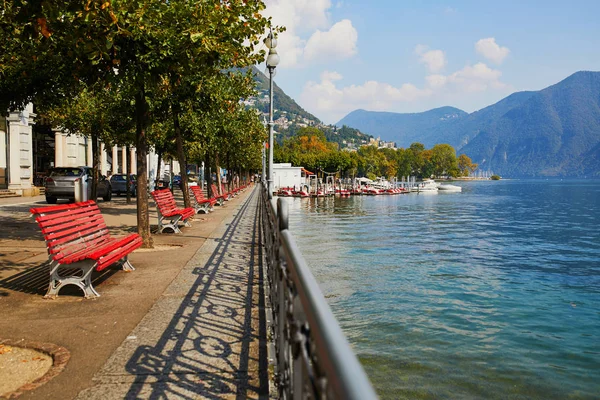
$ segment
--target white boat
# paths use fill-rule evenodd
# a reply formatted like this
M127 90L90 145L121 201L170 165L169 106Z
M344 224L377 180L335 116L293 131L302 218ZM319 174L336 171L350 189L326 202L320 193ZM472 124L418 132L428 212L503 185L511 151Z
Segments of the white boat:
M438 190L438 186L436 182L434 180L430 179L426 179L421 182L418 183L414 189L418 192L430 192L428 193L437 192Z
M370 184L371 187L382 190L386 190L391 188L392 187L391 183L384 178L380 177L378 177L375 181Z
M456 192L460 192L462 191L462 187L456 185L448 184L438 184L438 190L441 191Z

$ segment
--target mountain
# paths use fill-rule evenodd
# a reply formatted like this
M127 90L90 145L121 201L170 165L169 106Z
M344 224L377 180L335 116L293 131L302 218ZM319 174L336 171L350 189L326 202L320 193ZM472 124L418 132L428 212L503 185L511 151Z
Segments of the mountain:
M537 92L533 92L526 100L486 123L480 121L478 134L460 150L487 169L498 171L507 176L600 176L600 72L577 72L559 83Z
M414 142L420 142L429 147L437 142L439 135L439 129L443 130L445 126L451 125L469 116L465 111L452 107L441 107L426 112L406 114L387 112L375 112L363 110L355 110L338 122L336 126L349 126L360 130L374 136L378 136L385 141L395 141L399 147L407 147Z
M273 81L273 103L278 110L283 110L287 113L296 115L299 117L316 122L321 122L318 118L308 112L301 107L290 97ZM269 113L269 104L268 100L269 88L269 78L262 73L255 67L253 66L254 78L257 83L257 89L262 97L259 98L266 101L259 101L255 107L264 113Z
M382 137L382 139L396 141L399 146L406 147L417 140L428 147L438 143L448 143L455 147L459 153L465 153L484 170L490 170L507 177L572 176L600 176L600 72L584 72L576 73L556 84L540 91L517 92L494 104L471 114L462 113L456 109L446 107L416 114L381 113L358 110L347 115L337 125L345 124ZM455 110L456 117L448 119L440 118L440 110Z
M337 143L340 148L348 148L353 149L360 145L368 142L371 136L364 134L357 129L346 127L337 128L336 126L323 124L319 119L302 108L290 97L274 82L273 86L275 133L275 140L280 143L286 138L295 135L302 127L312 126L316 127L323 131L328 141ZM269 79L254 66L252 70L256 84L256 89L259 95L245 100L245 105L258 109L268 120L269 106Z

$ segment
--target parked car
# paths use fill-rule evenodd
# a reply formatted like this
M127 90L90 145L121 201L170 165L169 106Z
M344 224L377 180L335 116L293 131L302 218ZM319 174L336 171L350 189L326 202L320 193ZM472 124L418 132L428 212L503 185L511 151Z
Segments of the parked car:
M181 188L181 176L179 175L175 175L173 178L172 183L173 187L177 187Z
M75 196L75 180L80 179L88 184L88 198L91 198L92 180L92 167L81 166L83 167L59 167L51 169L49 174L44 183L46 200L50 204L55 204L58 199L68 199L74 202ZM101 176L98 182L97 191L97 196L102 198L106 201L110 201L112 196L111 185L105 176Z
M126 194L127 188L126 174L114 174L110 177L110 181L112 192L118 196L122 194ZM135 174L130 174L130 192L132 196L136 196L137 191L136 176Z
M197 186L198 186L198 176L194 173L189 173L188 176L188 187ZM180 175L177 175L173 177L173 187L177 187L182 190L182 179Z

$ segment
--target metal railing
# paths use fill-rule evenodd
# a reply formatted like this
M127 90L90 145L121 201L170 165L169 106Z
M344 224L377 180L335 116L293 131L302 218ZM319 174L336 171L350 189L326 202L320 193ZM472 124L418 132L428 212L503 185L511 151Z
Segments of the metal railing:
M283 199L270 199L263 185L261 200L261 216L264 235L265 255L269 287L267 291L272 309L272 333L276 356L276 366L275 379L280 399L376 399L377 397L362 367L351 348L288 228L288 211L287 202Z

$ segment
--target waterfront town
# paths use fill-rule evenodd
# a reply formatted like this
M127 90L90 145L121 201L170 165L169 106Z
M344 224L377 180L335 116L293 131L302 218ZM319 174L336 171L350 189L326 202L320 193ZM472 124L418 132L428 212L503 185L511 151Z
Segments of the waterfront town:
M586 0L576 8L551 0L542 14L535 5L509 1L500 8L458 0L451 5L352 1L253 0L231 1L89 0L69 3L5 1L0 5L0 300L0 398L15 399L361 399L465 398L480 399L595 399L598 393L600 282L600 202L600 77L595 18L600 5Z

